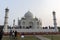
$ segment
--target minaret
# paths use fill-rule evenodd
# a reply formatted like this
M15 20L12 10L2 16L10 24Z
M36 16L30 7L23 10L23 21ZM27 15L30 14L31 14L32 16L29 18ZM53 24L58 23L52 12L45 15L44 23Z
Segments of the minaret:
M5 15L4 26L4 32L7 32L8 22L8 15L9 9L7 7L5 10Z
M55 13L57 12L53 11L53 18L54 24L55 32L58 32L57 25L56 18L56 14Z
M18 19L18 26L20 26L19 17Z
M15 31L15 18L13 21L13 31Z
M13 27L15 27L15 18L13 21Z

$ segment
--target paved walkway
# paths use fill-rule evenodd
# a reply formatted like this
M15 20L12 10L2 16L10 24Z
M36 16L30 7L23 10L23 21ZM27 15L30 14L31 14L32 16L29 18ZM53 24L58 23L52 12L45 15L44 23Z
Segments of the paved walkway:
M46 38L40 35L35 35L36 37L42 40L52 40L47 38Z

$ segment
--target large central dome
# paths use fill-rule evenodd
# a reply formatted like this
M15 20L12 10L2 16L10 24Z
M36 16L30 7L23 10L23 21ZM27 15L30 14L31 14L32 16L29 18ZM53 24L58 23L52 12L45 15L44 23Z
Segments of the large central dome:
M26 17L24 18L33 18L33 14L29 11L27 13L26 12L24 16Z

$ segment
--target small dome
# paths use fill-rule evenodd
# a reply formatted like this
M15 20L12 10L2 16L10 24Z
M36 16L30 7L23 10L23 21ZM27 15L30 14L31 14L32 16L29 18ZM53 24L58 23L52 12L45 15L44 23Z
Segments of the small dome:
M29 11L27 13L26 12L24 16L26 17L24 18L33 18L33 14Z

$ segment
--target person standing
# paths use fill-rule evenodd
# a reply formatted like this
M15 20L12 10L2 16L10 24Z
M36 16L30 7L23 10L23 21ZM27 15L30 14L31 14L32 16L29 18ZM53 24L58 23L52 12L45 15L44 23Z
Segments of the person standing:
M0 40L2 40L3 34L3 30L0 30Z
M17 40L17 31L15 31L15 40Z

